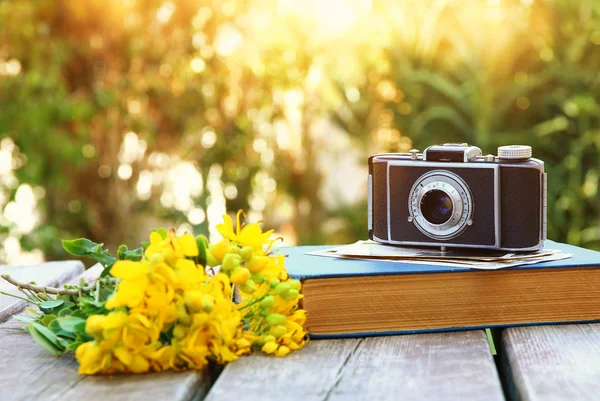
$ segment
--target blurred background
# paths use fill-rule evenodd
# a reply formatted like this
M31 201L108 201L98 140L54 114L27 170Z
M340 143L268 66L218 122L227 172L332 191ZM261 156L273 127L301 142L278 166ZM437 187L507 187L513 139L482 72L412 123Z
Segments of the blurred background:
M592 0L472 0L468 1L394 0L5 0L0 2L0 262L23 263L64 258L59 238L87 237L106 244L113 252L120 242L133 246L146 238L150 229L163 226L217 237L214 228L224 213L245 209L251 221L262 220L289 244L345 243L366 238L367 156L377 152L406 151L442 142L470 142L490 154L504 144L529 144L545 163L549 178L549 238L600 250L600 2Z

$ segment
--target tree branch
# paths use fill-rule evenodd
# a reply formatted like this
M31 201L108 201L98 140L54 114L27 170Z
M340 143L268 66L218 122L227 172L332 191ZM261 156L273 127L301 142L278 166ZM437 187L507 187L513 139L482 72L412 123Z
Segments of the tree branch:
M1 275L1 277L16 287L33 291L36 293L44 293L59 295L68 295L79 296L83 292L90 292L93 288L80 288L79 290L63 289L48 287L40 286L32 284L22 283L12 278L7 274Z

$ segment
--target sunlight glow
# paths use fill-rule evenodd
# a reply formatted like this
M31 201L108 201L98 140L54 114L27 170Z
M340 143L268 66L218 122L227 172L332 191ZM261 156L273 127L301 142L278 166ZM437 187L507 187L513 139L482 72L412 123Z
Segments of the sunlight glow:
M7 204L4 209L4 218L15 226L16 233L21 234L31 233L38 223L39 221L39 215L36 208L37 204L33 190L31 186L27 184L23 184L18 187L15 197L15 200Z
M140 200L146 200L150 199L152 193L153 175L150 171L145 170L140 173L137 185L136 186L137 195Z
M190 62L190 66L192 70L196 73L200 73L204 71L206 68L206 64L202 58L196 57Z
M215 49L217 53L222 56L232 56L243 43L243 37L239 31L231 24L225 24L218 27L216 38L214 44Z
M211 242L218 241L221 237L216 228L216 224L222 223L222 216L227 213L226 204L226 200L223 193L223 185L221 178L223 171L222 166L215 164L210 167L208 176L207 185L206 185L210 195L208 199L207 215L209 226L209 239Z
M371 1L327 0L328 1L314 0L306 0L302 1L290 0L279 0L279 11L284 14L291 14L298 17L302 20L311 22L315 25L313 35L323 40L329 40L333 37L337 37L350 31L357 25L362 15L369 13L372 7Z
M203 189L203 180L202 176L193 163L180 161L168 170L164 183L164 196L166 197L161 197L161 201L165 206L165 203L172 205L175 209L186 212L192 209L194 204L192 198L202 195ZM165 195L165 193L171 194L171 196Z
M133 171L132 166L129 164L121 164L118 169L117 172L118 177L122 180L128 180L132 177Z
M159 8L156 15L156 19L161 23L163 24L168 22L171 18L175 10L175 4L171 1L167 1Z
M4 75L9 76L14 76L18 75L21 71L21 64L18 60L14 59L11 59L6 62L0 59L0 76Z

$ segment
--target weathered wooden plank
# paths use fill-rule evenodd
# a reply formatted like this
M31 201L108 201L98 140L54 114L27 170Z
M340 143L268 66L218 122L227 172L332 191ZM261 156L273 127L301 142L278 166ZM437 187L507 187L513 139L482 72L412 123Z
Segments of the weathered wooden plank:
M514 397L523 401L556 401L560 400L597 401L600 393L600 324L583 324L581 325L557 325L511 328L504 331L502 335L503 357L511 385L511 392Z
M291 400L300 399L307 400L324 399L327 393L337 379L339 373L345 365L349 357L360 343L360 340L350 339L346 340L316 341L309 342L304 349L282 358L267 357L262 355L255 355L240 358L226 367L208 394L207 401L226 400Z
M339 340L325 340L311 341L304 349L284 358L276 358L259 355L239 359L226 368L208 394L206 401L236 399L236 401L249 400L379 400L449 401L454 400L504 400L501 386L485 333L481 331L471 331Z
M33 341L29 335L22 330L23 323L12 319L0 325L0 396L0 400L75 400L85 399L89 401L110 400L120 401L141 399L146 400L168 400L183 401L201 399L209 385L209 376L204 372L168 372L140 375L120 375L109 377L95 377L81 376L77 373L78 365L72 353L64 355L59 358L54 357ZM102 269L99 264L79 276L89 283L93 282ZM52 281L42 281L34 270L28 272L33 275L39 284L51 285ZM14 277L22 281L33 280L33 276L18 276L10 272ZM78 277L70 282L80 281ZM66 281L62 277L57 281ZM58 268L53 271L63 271ZM17 311L21 308L12 308Z
M37 265L21 266L0 266L0 274L8 274L12 277L21 282L26 282L35 281L37 284L47 286L59 286L73 279L79 275L84 271L84 267L82 263L78 261L67 261L63 262L50 262ZM0 322L4 321L14 314L20 311L26 306L26 302L15 298L0 294ZM18 295L23 296L16 288L4 280L0 278L0 291L6 292Z
M71 401L85 399L89 401L109 400L113 401L138 400L191 400L203 393L207 387L207 376L200 372L168 372L138 375L116 375L111 377L93 376L82 376L77 373L78 365L72 352L59 358L54 357L33 341L29 335L22 330L23 323L12 319L0 325L0 396L0 400L60 400Z

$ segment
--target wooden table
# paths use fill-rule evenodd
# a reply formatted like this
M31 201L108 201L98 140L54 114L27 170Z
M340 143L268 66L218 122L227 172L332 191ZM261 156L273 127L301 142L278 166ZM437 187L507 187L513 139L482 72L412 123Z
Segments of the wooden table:
M484 330L353 339L312 341L302 350L282 359L257 355L242 358L221 370L104 377L81 376L77 374L77 364L71 354L56 359L35 343L20 327L24 324L10 317L25 307L22 302L0 295L0 400L202 400L278 400L413 400L417 401L484 400L579 401L600 399L600 333L600 324L527 327L513 328L496 332L497 355L493 357ZM55 285L74 280L83 272L83 266L76 261L27 267L0 267L0 273L8 272L20 281L34 276L39 284ZM0 284L3 291L10 287Z

